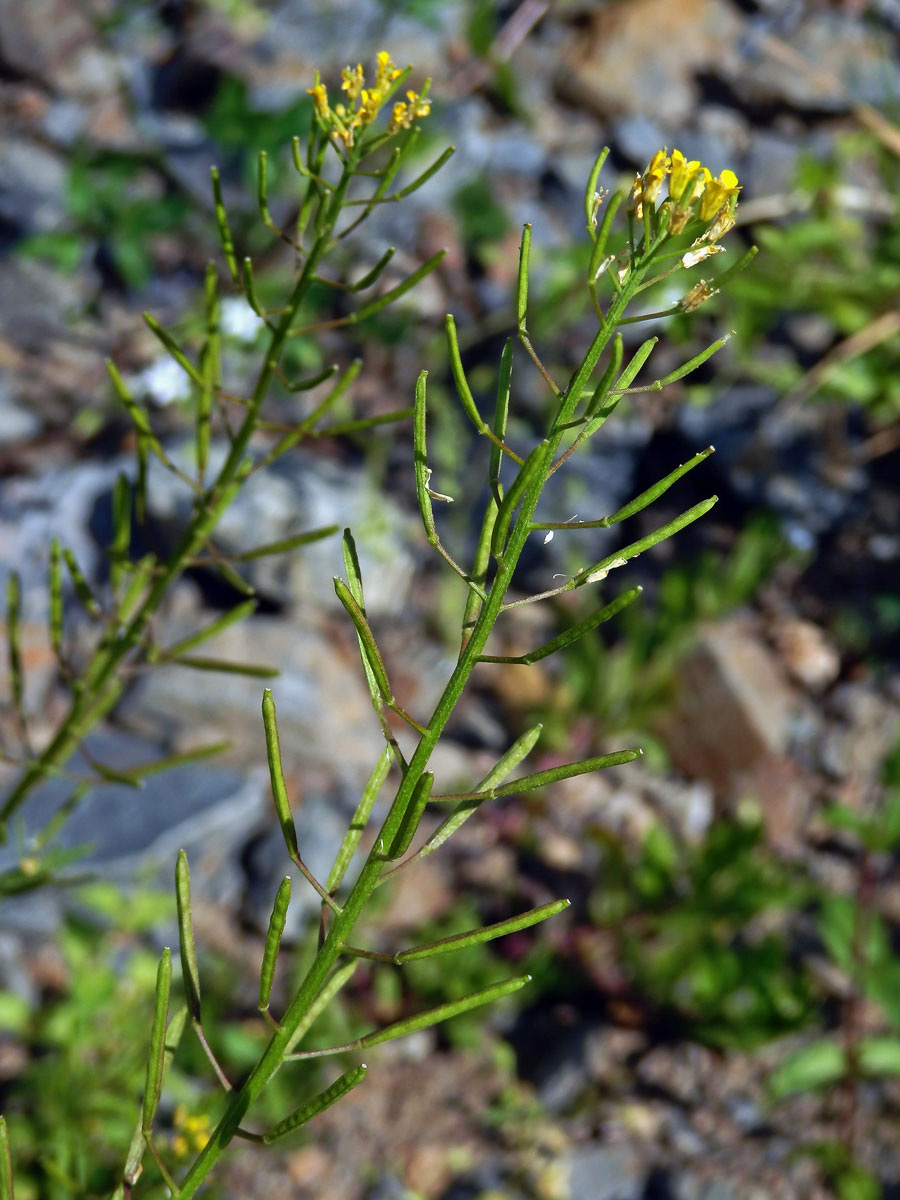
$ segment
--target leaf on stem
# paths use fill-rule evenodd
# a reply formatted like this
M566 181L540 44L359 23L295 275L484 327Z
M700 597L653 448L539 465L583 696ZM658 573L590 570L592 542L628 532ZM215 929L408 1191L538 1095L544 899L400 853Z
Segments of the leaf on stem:
M167 946L162 953L157 973L154 1012L147 1063L145 1086L142 1108L142 1131L145 1137L151 1132L159 1101L165 1065L166 1027L171 980L171 951Z
M188 375L195 384L202 389L204 385L204 380L202 375L174 339L159 323L151 313L145 311L144 316L145 322L173 359Z
M364 1063L343 1074L330 1086L311 1100L297 1109L289 1116L275 1126L263 1136L263 1142L268 1145L297 1129L332 1105L361 1083L368 1069Z
M276 965L286 921L291 895L291 876L285 876L280 885L275 899L267 933L260 975L258 1007L261 1012L268 1012Z
M533 909L514 917L477 929L468 931L403 951L398 952L394 957L394 962L401 965L407 962L432 957L483 943L532 926L552 917L570 906L570 900L561 899Z
M277 677L280 673L278 668L265 665L223 660L211 657L187 656L168 657L166 661L174 664L201 671L214 672L259 678L270 678Z
M296 829L285 784L277 725L275 705L271 690L266 688L263 695L262 708L269 772L274 804L284 840L291 860L295 862L300 858Z
M14 1191L12 1163L10 1141L5 1117L0 1116L0 1200L14 1200Z
M350 617L356 629L365 665L368 667L381 698L384 702L390 704L393 699L383 659L365 615L346 584L338 577L334 577L334 587L338 598Z
M362 793L360 800L327 879L326 888L332 894L336 892L341 883L362 835L367 825L373 806L389 772L392 760L391 749L386 745L382 750Z
M192 921L189 866L186 853L183 849L178 852L175 875L177 912L180 940L180 952L183 982L188 1006L192 1019L199 1024L201 1020L201 1008L200 985Z
M424 772L416 784L414 790L399 827L386 856L390 860L400 858L408 849L428 802L434 779L432 772Z
M211 172L214 206L218 231L226 263L235 285L240 286L240 281L233 241L228 223L226 210L223 202L219 172L216 166L212 166Z
M618 597L609 604L577 624L572 626L541 646L521 656L499 656L481 655L479 661L487 663L502 663L530 665L557 652L574 643L601 624L611 619L638 598L642 591L641 586L636 586Z
M124 1184L130 1187L136 1183L142 1172L142 1163L147 1146L142 1115L136 1123L123 1171ZM188 1020L188 1011L186 1006L182 1006L175 1014L169 1023L164 1040L163 1064L160 1082L160 1089L164 1084ZM120 1194L118 1189L113 1198L115 1200ZM124 1189L121 1194L124 1199Z

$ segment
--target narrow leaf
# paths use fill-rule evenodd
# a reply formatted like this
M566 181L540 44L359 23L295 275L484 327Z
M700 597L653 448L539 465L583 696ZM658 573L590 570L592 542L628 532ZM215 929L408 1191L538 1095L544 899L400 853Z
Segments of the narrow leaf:
M846 1069L846 1056L843 1047L833 1042L817 1041L793 1054L773 1072L768 1081L768 1090L776 1100L793 1093L809 1091L838 1081L844 1076Z
M386 857L390 859L396 859L402 856L408 848L416 831L428 801L434 780L432 772L424 772L416 784L414 791L400 825Z
M420 959L431 957L486 942L529 927L548 919L569 907L571 902L565 898L531 910L513 918L415 947L398 953L393 960L399 964Z
M14 1200L14 1192L12 1162L10 1142L7 1125L5 1117L0 1116L0 1200Z
M450 1019L465 1012L503 998L519 990L531 981L531 975L524 975L490 986L453 1001L445 1003L390 1025L358 1040L356 1046L362 1050Z
M286 921L291 894L291 878L287 875L282 881L277 892L269 924L261 967L258 1005L260 1012L268 1012L276 965Z
M282 383L290 393L294 394L313 389L334 376L339 370L338 364L330 364L315 375L292 383L288 383L282 380Z
M223 201L219 172L214 165L211 169L211 175L215 214L219 235L227 265L235 285L240 286L240 277L232 238Z
M52 538L50 550L49 618L51 641L54 652L60 660L62 656L63 616L62 576L61 571L62 554L60 542L57 538Z
M529 665L541 660L572 644L601 624L611 619L638 598L642 591L641 587L637 586L619 596L615 600L582 621L564 631L540 647L524 655L515 657L482 655L480 662L511 663Z
M609 555L602 559L587 570L579 573L571 583L572 588L603 580L608 574L609 570L622 565L671 536L702 516L712 508L719 499L716 495L698 503L652 533Z
M520 736L489 772L477 785L476 792L481 793L487 798L488 790L501 782L523 761L535 746L540 736L543 726L539 723ZM479 805L466 801L459 803L428 839L416 856L420 858L432 853L447 841L469 818Z
M166 1026L171 980L171 952L168 947L163 950L157 973L154 1014L152 1023L142 1110L142 1130L146 1136L151 1131L160 1096L165 1060Z
M263 1142L268 1145L299 1128L340 1099L358 1085L365 1076L367 1068L364 1063L345 1073L329 1087L314 1098L299 1108L264 1135Z
M621 333L617 333L610 352L610 360L602 375L586 408L585 415L588 419L594 417L609 394L613 380L620 370L624 352L624 345Z
M162 1074L159 1087L163 1087L188 1019L188 1009L183 1005L169 1022L165 1037ZM131 1187L137 1180L142 1172L142 1164L146 1148L146 1140L143 1129L143 1118L139 1117L133 1133L123 1173L125 1184ZM120 1193L124 1198L124 1190ZM113 1196L119 1195L118 1191Z
M679 479L714 453L714 446L709 446L675 469L655 484L618 510L606 519L606 524L611 525L624 520L642 510L661 496Z
M7 613L7 640L12 700L20 724L24 724L24 715L23 706L24 688L21 645L21 578L17 571L12 571L8 577L6 591Z
M500 560L503 554L513 516L527 489L546 467L550 446L548 441L544 440L533 448L520 469L508 492L503 497L492 532L491 550L495 558Z
M608 200L604 216L594 242L588 268L588 284L594 285L600 272L601 265L605 259L609 233L615 216L624 198L622 191L616 191Z
M278 668L257 664L222 660L210 657L185 656L169 657L165 661L197 670L262 678L270 678L277 677L280 673Z
M359 638L365 661L370 668L380 694L385 702L392 702L392 695L384 663L365 615L346 584L339 577L334 577L334 585L337 596L354 623Z
M203 629L189 636L161 651L161 656L167 658L179 656L214 636L226 628L241 621L252 614L258 605L256 599L243 602L225 613Z
M334 524L293 536L279 541L262 545L252 550L231 556L235 562L246 562L262 557L285 553L304 545L307 545L334 535L341 526Z
M495 799L537 789L566 779L609 767L621 765L634 761L642 755L641 749L631 749L585 759L551 768L522 777L508 784L489 788L480 788L471 793L431 796L431 801L438 803L456 803L463 802L480 803L487 799Z
M201 389L204 385L203 377L178 344L172 337L149 312L144 312L144 318L145 322L173 359Z
M900 1038L884 1036L870 1036L862 1039L859 1051L860 1068L865 1075L870 1076L891 1075L900 1077Z
M382 256L371 269L359 280L354 284L350 285L350 290L355 291L360 291L364 290L376 282L385 268L393 257L396 251L395 246L389 246Z
M479 433L484 433L487 428L479 413L465 375L461 359L455 321L452 315L448 314L445 323L450 359L451 371L458 396L464 410L470 421Z
M584 207L587 231L593 240L595 235L594 228L596 217L596 202L595 198L597 191L598 180L604 164L610 152L610 148L607 146L602 148L595 161L588 178L584 198Z
M277 727L276 710L271 690L266 688L263 695L262 708L269 772L272 791L276 812L288 852L292 860L296 862L300 858L296 829L284 779L279 737Z
M446 148L418 177L390 197L391 200L401 200L420 188L439 171L455 152L455 146L450 145Z
M523 232L520 245L516 295L517 319L517 329L524 331L526 327L528 279L532 226L527 223L523 227Z
M392 760L390 747L385 745L366 784L357 808L351 821L328 877L325 889L330 893L335 893L342 881L368 822L373 806L389 772Z
M354 960L337 969L324 986L298 1023L285 1048L286 1057L306 1035L317 1019L331 1004L337 995L355 973L359 965L359 960Z
M180 938L180 952L183 982L188 1006L192 1019L199 1023L201 1019L201 1005L199 972L197 963L192 921L189 865L184 849L178 851L175 874L177 913Z

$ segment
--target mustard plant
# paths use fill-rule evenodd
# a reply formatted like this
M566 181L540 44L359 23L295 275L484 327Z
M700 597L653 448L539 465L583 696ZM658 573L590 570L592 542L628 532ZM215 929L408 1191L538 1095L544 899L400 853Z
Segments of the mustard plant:
M422 945L382 952L357 944L357 927L376 890L442 847L482 805L640 757L631 747L511 778L541 738L539 724L523 733L480 780L463 792L440 791L431 759L475 672L501 663L526 667L578 642L639 598L638 586L601 599L593 614L519 657L492 653L491 636L513 610L579 589L605 590L611 573L704 515L717 502L714 495L542 592L522 594L518 567L529 540L613 526L646 509L713 452L706 447L612 514L563 522L543 521L539 507L546 484L600 430L626 394L660 390L708 360L728 339L722 338L674 371L643 384L635 382L658 340L653 336L626 357L622 325L696 308L752 257L752 249L717 279L685 283L681 301L662 313L640 312L642 292L717 255L733 222L739 188L732 172L715 177L701 164L661 150L631 186L609 195L598 186L608 150L598 154L585 191L586 283L598 329L568 379L558 383L547 370L528 333L531 226L523 228L515 296L515 323L500 358L493 415L483 418L465 375L453 316L445 321L449 363L460 405L481 440L487 499L478 515L480 532L472 560L463 564L442 537L435 505L449 498L432 487L426 371L421 372L414 389L412 470L418 507L429 544L460 582L459 655L431 715L414 715L401 706L391 684L391 670L366 611L364 586L352 533L343 534L344 578L334 578L335 591L356 633L361 662L384 743L327 877L319 881L304 863L283 773L274 699L267 689L262 700L263 727L274 804L289 858L322 900L313 962L282 1013L270 1007L292 886L286 877L275 896L260 969L258 1007L272 1037L241 1085L233 1085L204 1033L202 989L192 923L189 863L183 851L176 863L176 895L185 1004L171 1013L172 951L165 949L159 961L142 1106L114 1200L133 1196L149 1154L178 1200L196 1195L236 1137L267 1145L300 1128L364 1081L367 1066L359 1061L269 1129L257 1129L252 1107L278 1071L324 1057L353 1055L513 994L529 983L528 976L516 976L369 1032L344 1046L309 1046L308 1034L363 961L403 964L442 955L536 925L568 907L564 897L503 921ZM316 426L331 397L259 459L249 458L250 443L282 348L326 250L379 204L400 198L410 189L390 190L397 169L428 107L427 88L394 102L386 131L375 131L377 112L406 77L380 54L374 87L367 87L361 66L343 72L344 101L333 103L318 76L311 89L316 111L305 158L295 142L295 162L308 187L293 247L310 221L314 235L289 302L272 322L266 357L221 472L198 492L198 510L177 559L187 563L202 549L221 510L249 472L273 460ZM188 1029L196 1035L225 1094L223 1114L177 1178L153 1138L168 1067ZM124 565L124 535L112 560L134 610L103 642L89 680L102 705L114 702L115 667L132 653L149 651L149 613L179 568L166 568L135 590L138 567ZM514 407L513 368L516 357L541 375L548 399L544 432L525 453L511 446L506 432ZM214 410L224 419L228 408L216 385L209 340L198 367L160 330L164 343L194 378L205 404L198 411L198 470L202 480L207 425ZM386 164L373 171L374 192L360 202L347 194L362 159L399 138ZM216 205L228 267L254 303L252 272L238 270L221 202ZM86 715L78 708L42 771L46 774L81 735ZM123 388L123 399L135 417L144 453L165 453ZM0 1199L12 1194L10 1155L5 1130L0 1126ZM348 320L380 308L434 265L433 261ZM389 781L393 793L380 824L373 819L375 803ZM361 203L360 216L335 233L343 209ZM418 828L428 810L443 816L423 839ZM263 165L259 206L268 224ZM368 286L385 264L388 254L358 286ZM613 225L620 212L626 217L622 233Z
M11 894L49 882L69 857L53 850L52 839L87 790L111 781L136 786L153 770L217 753L224 746L216 744L124 771L111 768L86 753L90 768L85 775L66 770L68 762L96 724L114 707L136 672L158 663L176 663L188 668L265 676L278 674L271 668L204 657L195 651L222 629L249 616L256 606L253 590L238 570L244 560L286 553L339 531L339 525L315 529L229 557L215 545L216 527L246 482L304 441L358 431L412 415L409 408L380 415L335 419L330 415L360 373L360 360L342 370L335 364L308 378L289 379L280 365L289 339L317 331L314 312L304 321L312 289L326 285L354 298L377 286L395 251L389 247L372 267L348 284L338 277L343 240L382 204L399 201L422 185L449 158L452 148L406 186L395 186L399 170L413 152L420 132L416 122L428 114L427 86L394 104L386 129L378 129L374 121L409 75L380 53L375 84L366 90L361 67L344 73L348 104L328 105L324 85L315 81L310 128L305 143L295 137L291 157L300 181L299 213L292 229L277 227L269 211L266 154L258 159L258 208L262 224L288 246L297 266L283 305L265 309L259 302L251 258L237 258L217 168L212 169L213 198L227 275L211 263L205 274L205 334L195 357L149 313L144 318L165 352L186 374L193 388L194 467L187 471L172 458L155 430L151 412L135 398L114 362L107 363L114 392L135 426L136 460L131 477L123 472L114 487L109 589L95 589L71 550L55 539L49 549L49 640L69 702L45 745L34 745L26 697L21 632L21 580L14 571L7 582L7 646L12 712L20 746L0 748L3 760L21 772L0 805L0 842L9 839L9 824L34 790L50 777L62 775L71 782L71 792L55 816L22 851L18 864L0 875L0 894ZM199 564L218 572L245 597L222 616L172 645L159 643L153 621L181 574ZM178 542L169 555L152 551L136 559L131 552L133 523L143 523L148 510L148 462L155 456L193 495L192 511ZM248 395L237 395L225 388L219 299L230 282L265 326L262 358ZM357 325L403 295L440 263L440 252L405 277L326 326ZM268 418L267 401L277 388L299 399L312 395L289 424ZM82 609L88 626L63 621L69 597ZM224 441L225 453L217 459L213 439Z

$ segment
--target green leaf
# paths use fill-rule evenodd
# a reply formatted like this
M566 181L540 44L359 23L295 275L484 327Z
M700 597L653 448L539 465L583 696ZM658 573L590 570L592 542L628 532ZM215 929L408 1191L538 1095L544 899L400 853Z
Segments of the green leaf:
M885 1075L900 1076L900 1038L884 1036L880 1037L873 1036L862 1039L859 1050L859 1061L862 1072L869 1076L880 1076Z
M143 314L145 322L166 350L170 356L188 375L195 384L202 389L205 383L203 376L174 339L148 311Z
M285 926L291 894L291 878L287 875L281 882L275 899L268 929L261 968L258 1004L260 1012L268 1012L278 954Z
M295 862L300 858L296 829L284 779L279 737L277 727L276 710L271 690L266 688L263 695L262 708L269 772L274 804L284 840L291 860Z
M846 1069L846 1056L843 1047L832 1042L816 1041L793 1054L770 1075L767 1086L774 1099L779 1100L793 1093L810 1091L836 1082L844 1076Z
M332 1105L361 1083L368 1069L364 1063L344 1073L329 1087L314 1098L299 1108L264 1135L263 1142L268 1145L297 1129Z
M157 973L154 1015L152 1023L142 1110L142 1131L145 1136L150 1133L160 1098L165 1062L166 1025L171 981L171 952L168 947L163 950Z
M196 633L188 636L171 646L160 651L161 657L166 658L178 657L232 625L241 621L253 614L258 604L257 600L253 599L244 602L228 611L204 628Z
M518 916L477 929L450 936L431 943L424 944L398 953L394 956L394 961L399 964L420 959L432 957L483 943L532 926L548 919L569 907L571 902L565 898L531 910Z
M178 852L175 875L177 911L180 939L180 952L183 982L189 1010L193 1020L199 1023L201 1019L201 1004L199 972L197 962L192 921L189 868L186 854L183 849Z

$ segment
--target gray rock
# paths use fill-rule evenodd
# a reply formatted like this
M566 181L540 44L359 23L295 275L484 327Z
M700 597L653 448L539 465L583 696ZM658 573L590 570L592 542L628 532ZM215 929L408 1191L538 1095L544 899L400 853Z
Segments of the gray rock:
M139 881L170 885L178 850L186 848L197 883L207 897L225 905L235 904L242 883L236 860L241 846L267 812L269 803L262 773L244 774L212 762L180 766L147 777L139 789L113 783L94 788L78 803L52 843L55 848L85 850L64 874L101 878L125 885ZM72 780L61 776L38 789L26 802L13 824L18 842L0 847L0 869L16 864L32 838L43 830L72 793ZM48 888L4 901L4 925L15 932L52 933L68 900L66 889ZM160 758L159 747L135 735L103 726L90 735L86 744L92 757L105 765L122 770ZM67 765L67 771L86 776L94 773L88 759L79 751Z
M21 139L0 141L0 218L25 234L43 233L58 228L63 218L63 200L67 170L64 159L49 149Z
M359 554L369 616L402 609L414 566L401 536L408 524L395 505L379 492L364 471L327 461L314 454L295 452L265 471L255 475L245 484L218 524L214 543L225 553L238 553L330 525L351 528ZM294 552L252 560L240 568L250 583L265 597L294 612L314 610L343 611L334 593L333 576L344 573L338 536L307 545ZM164 534L175 543L190 512L191 495L187 487L156 460L151 460L147 493L151 515ZM170 451L173 459L190 470L194 444L188 442ZM224 447L218 444L211 456L211 471L223 462Z
M571 1154L570 1187L572 1200L639 1200L643 1193L643 1187L647 1171L633 1147L625 1145L608 1146L591 1144L575 1149Z

